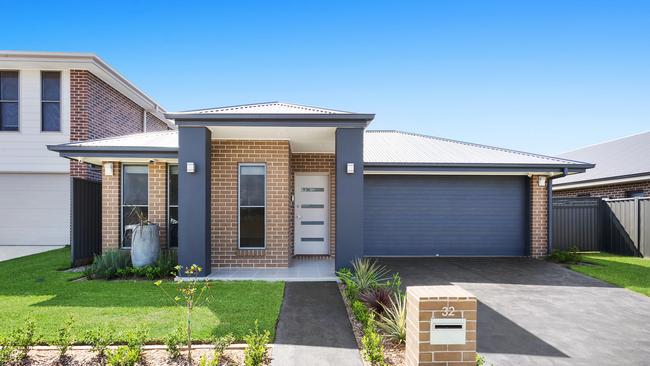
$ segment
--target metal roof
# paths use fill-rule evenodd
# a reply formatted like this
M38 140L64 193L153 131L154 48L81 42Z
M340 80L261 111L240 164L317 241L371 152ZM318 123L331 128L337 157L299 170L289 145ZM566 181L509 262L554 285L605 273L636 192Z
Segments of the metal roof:
M51 146L54 151L65 151L78 149L80 148L85 149L90 148L94 150L116 148L121 149L128 148L151 149L163 148L164 149L178 149L178 130L168 130L164 131L141 133L101 139L83 141Z
M630 176L650 174L650 140L650 131L585 147L576 150L561 154L563 158L589 161L596 164L595 168L589 170L583 174L572 176L563 177L554 181L554 185L575 184L583 182L588 182L613 179Z
M302 105L274 101L268 102L258 103L239 105L219 107L178 112L176 114L254 114L355 114L350 112Z
M586 168L590 165L582 162L507 149L412 133L399 131L368 130L365 134L364 143L364 163L369 164L444 164L452 165L457 164L469 164L482 165L499 164L554 166L581 166Z

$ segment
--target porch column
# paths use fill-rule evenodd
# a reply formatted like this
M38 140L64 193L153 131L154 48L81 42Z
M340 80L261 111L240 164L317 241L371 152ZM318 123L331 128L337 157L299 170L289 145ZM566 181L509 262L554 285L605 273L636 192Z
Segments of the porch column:
M211 267L210 249L211 245L211 133L209 129L204 127L179 127L179 134L179 236L179 245L178 252L179 264L184 267L196 264L203 267L203 275L210 275ZM194 163L194 172L188 172L188 163Z
M336 254L335 265L337 269L348 266L353 259L363 256L363 215L364 193L363 166L363 144L364 128L337 128L336 133ZM354 173L348 173L348 164L353 164Z

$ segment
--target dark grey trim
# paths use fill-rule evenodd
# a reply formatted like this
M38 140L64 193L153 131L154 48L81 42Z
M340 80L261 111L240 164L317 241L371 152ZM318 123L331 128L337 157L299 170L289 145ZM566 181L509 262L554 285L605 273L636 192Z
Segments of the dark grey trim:
M180 127L204 126L211 127L219 126L244 127L325 127L348 128L364 128L368 126L369 122L356 120L346 121L316 120L309 120L301 119L296 121L259 120L249 121L236 121L230 120L226 121L214 120L175 120L176 124Z
M125 147L83 146L71 146L66 144L64 145L47 145L48 150L58 152L61 157L73 159L80 157L104 157L127 158L178 158L178 148L158 147Z
M369 122L373 120L375 116L374 114L351 114L347 113L335 114L301 114L297 113L285 114L232 114L220 113L216 114L204 113L167 113L164 117L175 120L176 125L181 126L184 122L193 121L200 121L219 122L224 125L228 125L235 122L274 122L287 125L287 121L325 121L352 122Z
M603 181L604 182L612 180L638 177L650 175L650 172L641 172L643 173L638 173L625 175L613 176L603 178L599 178L587 180L574 181L570 182L558 183L554 185L558 187L569 185L573 185L589 183L599 182ZM621 182L619 183L611 183L614 184L624 184L628 182Z
M106 151L133 152L177 152L179 148L175 147L154 147L132 146L81 146L75 145L71 146L66 144L62 145L47 145L48 150L53 151L59 152L80 151L97 151L102 152Z
M397 163L387 162L365 162L363 166L370 167L397 167L401 168L410 167L408 168L417 167L423 168L434 167L470 167L493 168L509 167L510 168L560 168L562 171L564 168L573 169L589 169L596 166L593 164L577 164L555 163L534 164L516 163L444 163L440 162L424 163L415 163L401 162Z
M588 168L576 167L572 167L568 168L566 166L544 165L502 164L457 164L459 163L449 164L442 163L436 164L393 164L371 163L364 163L364 172L444 172L448 171L467 172L481 172L520 173L525 174L531 172L554 172L563 173L567 168L570 172L579 173L583 172Z
M60 156L66 158L73 159L81 157L94 157L117 158L141 158L145 159L150 158L154 159L157 158L161 158L178 159L178 152L129 152L112 152L108 151L104 152L81 152L63 152L59 153Z

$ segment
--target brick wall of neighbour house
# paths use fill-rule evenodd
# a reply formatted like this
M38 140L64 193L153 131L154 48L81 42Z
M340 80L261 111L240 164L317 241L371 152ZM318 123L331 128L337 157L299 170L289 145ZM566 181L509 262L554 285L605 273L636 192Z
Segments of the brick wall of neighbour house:
M113 162L113 176L108 176L102 170L102 250L119 248L121 235L121 229L120 225L121 221L121 164L118 162ZM158 162L149 163L148 194L148 217L151 222L159 225L160 229L160 243L162 248L166 247L167 239L167 164ZM105 171L105 166L101 168Z
M335 154L325 153L293 153L291 156L291 178L290 182L291 190L291 195L295 197L294 185L295 181L293 177L295 173L327 173L329 178L329 240L330 242L329 257L335 257L335 227L336 229L335 221L336 215L335 206L336 184L336 163ZM294 204L290 205L290 230L291 244L290 253L294 252Z
M534 258L541 258L547 255L548 235L548 192L546 186L540 187L538 183L539 176L532 176L530 180L530 235L531 242L530 255Z
M119 92L87 70L70 70L70 91L71 95L70 102L71 141L79 141L117 136L143 132L143 117L144 109L130 99ZM99 181L101 177L101 171L99 167L93 167L88 164L70 161L71 176ZM168 129L163 121L148 113L147 124L147 131L154 131Z
M616 184L592 187L561 190L553 190L553 197L577 197L580 195L588 195L591 197L608 198L612 199L625 198L627 197L627 192L636 191L643 191L646 197L650 197L650 181L646 181L642 182L638 182L623 184Z
M290 147L288 141L252 141L230 140L213 140L212 145L211 167L212 191L211 195L212 207L212 250L211 257L213 267L287 267L290 259L290 206ZM238 227L237 219L238 171L238 163L266 163L266 248L262 250L238 249L237 237Z

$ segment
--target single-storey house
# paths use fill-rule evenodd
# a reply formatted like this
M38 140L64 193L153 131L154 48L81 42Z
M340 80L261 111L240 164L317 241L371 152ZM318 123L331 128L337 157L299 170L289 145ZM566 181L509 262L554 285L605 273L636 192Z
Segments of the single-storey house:
M585 147L559 155L563 158L588 161L596 164L595 168L588 171L584 174L566 176L555 181L553 188L553 192L556 197L593 197L613 199L640 197L650 197L650 159L646 158L650 155L650 132L645 132Z
M177 246L181 265L200 264L208 274L213 267L288 267L295 256L334 257L337 269L347 265L355 258L366 256L520 256L543 257L548 253L548 215L552 179L585 171L594 165L577 161L398 131L366 131L374 115L275 102L167 113L178 129L49 146L63 157L102 166L102 248L130 248L129 228L134 222L133 207L137 207L162 228L163 246Z

